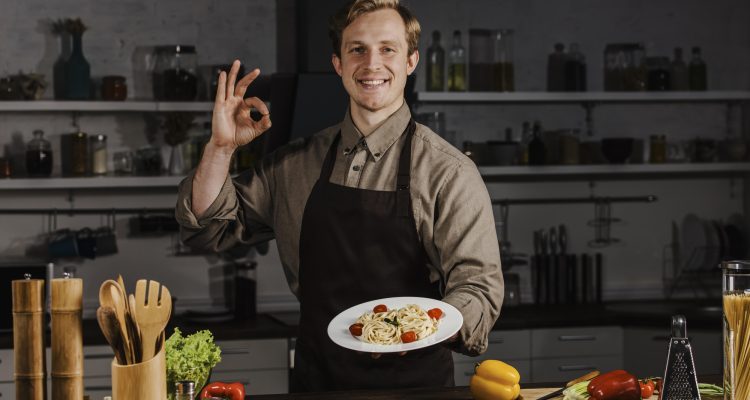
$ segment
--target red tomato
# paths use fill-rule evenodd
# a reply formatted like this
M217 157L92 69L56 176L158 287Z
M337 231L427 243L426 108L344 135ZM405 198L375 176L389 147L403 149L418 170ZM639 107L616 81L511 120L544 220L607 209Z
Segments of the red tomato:
M352 324L349 328L350 333L354 336L361 336L362 334L363 324L355 323L356 324Z
M417 336L415 332L411 331L406 331L408 332L404 332L401 336L401 341L404 343L409 343L413 342L417 340Z
M642 383L641 381L640 385L641 393L641 398L643 399L647 399L651 397L654 391L654 386L653 388L652 384L646 383Z
M377 313L387 312L388 310L386 306L382 304L378 304L380 305L376 305L373 310L376 314Z
M436 320L441 318L442 314L443 314L441 309L437 308L432 308L434 309L430 309L427 313L430 318L436 319Z

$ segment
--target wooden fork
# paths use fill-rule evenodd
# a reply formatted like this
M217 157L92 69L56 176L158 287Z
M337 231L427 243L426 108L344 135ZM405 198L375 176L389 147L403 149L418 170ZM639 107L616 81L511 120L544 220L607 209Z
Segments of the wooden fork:
M142 361L144 362L149 360L155 356L155 349L157 341L164 330L170 318L172 305L172 298L170 293L166 286L161 285L159 282L151 280L138 280L136 285L135 296L135 317L140 328L142 352Z

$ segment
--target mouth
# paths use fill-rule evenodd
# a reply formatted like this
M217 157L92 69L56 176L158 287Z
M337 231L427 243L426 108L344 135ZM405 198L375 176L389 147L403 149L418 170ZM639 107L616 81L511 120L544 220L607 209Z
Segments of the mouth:
M390 79L358 79L357 82L359 85L368 90L378 89L390 83Z

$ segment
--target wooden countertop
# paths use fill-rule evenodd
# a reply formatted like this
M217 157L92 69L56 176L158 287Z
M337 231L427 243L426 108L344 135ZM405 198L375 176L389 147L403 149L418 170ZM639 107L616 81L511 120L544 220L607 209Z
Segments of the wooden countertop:
M247 395L246 400L271 400L300 399L311 400L315 399L338 400L431 400L439 399L444 400L472 400L473 398L468 387L441 388L426 388L412 389L365 391L351 391L316 393L300 394L260 395ZM521 390L521 395L523 400L534 400L558 389L560 387L530 388Z

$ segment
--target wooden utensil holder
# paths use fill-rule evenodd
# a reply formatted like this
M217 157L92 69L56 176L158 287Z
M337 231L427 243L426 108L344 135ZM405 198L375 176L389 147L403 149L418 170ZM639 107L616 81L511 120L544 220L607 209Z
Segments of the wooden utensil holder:
M151 359L141 363L130 365L119 365L114 358L111 367L113 400L167 400L165 350L163 344L158 353Z

